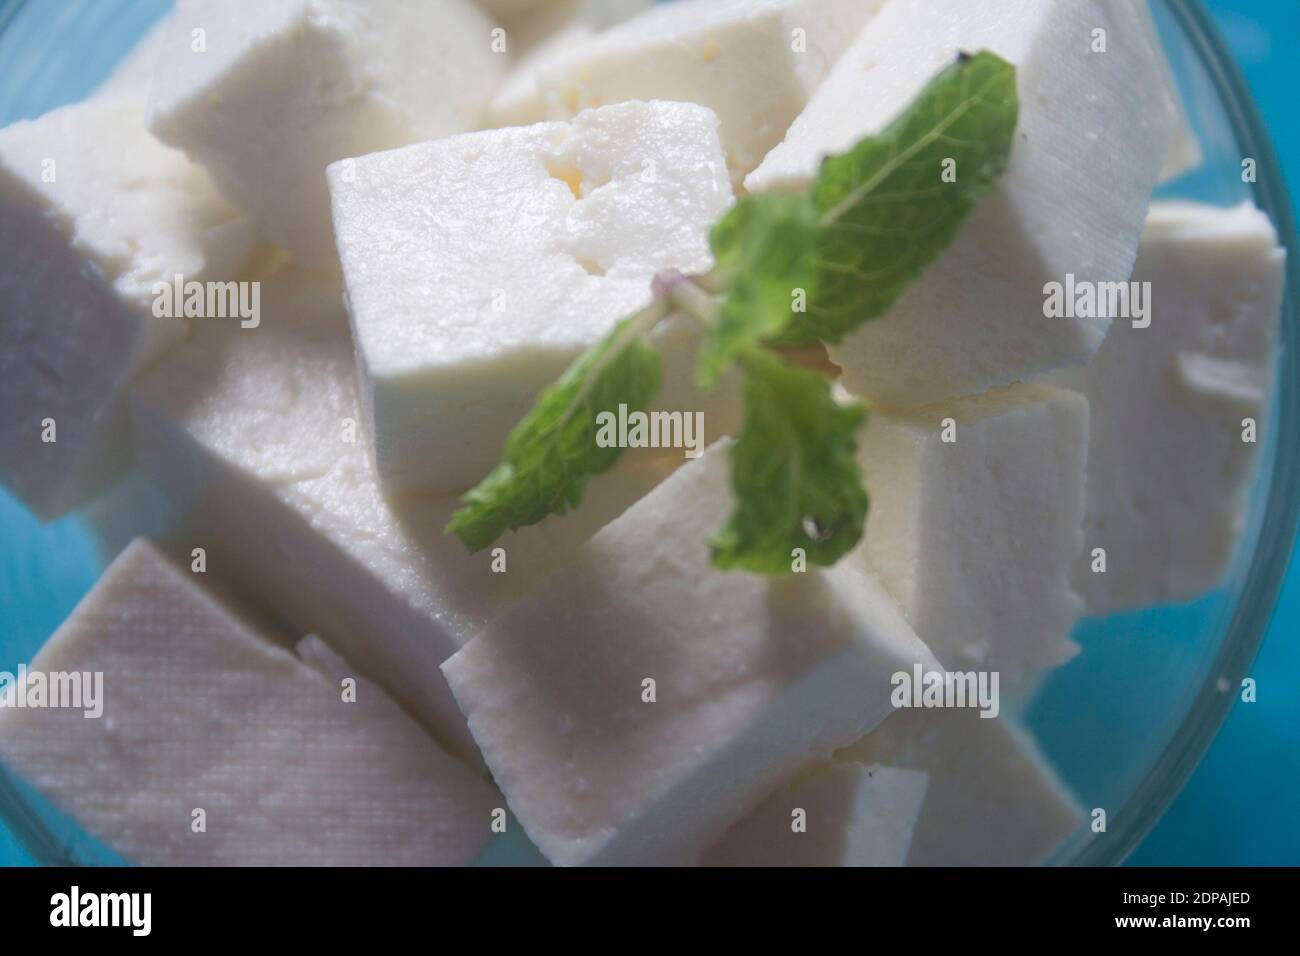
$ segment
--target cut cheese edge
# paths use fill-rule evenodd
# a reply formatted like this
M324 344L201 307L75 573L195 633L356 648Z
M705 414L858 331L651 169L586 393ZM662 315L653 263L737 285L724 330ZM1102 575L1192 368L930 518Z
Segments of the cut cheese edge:
M924 799L927 783L926 772L875 765L840 763L818 768L777 789L768 799L729 830L727 836L704 856L704 866L747 867L841 866L854 867L904 866L914 830Z
M871 733L836 757L927 772L928 785L908 856L908 866L1026 866L1044 863L1083 822L1083 811L1025 732L1005 718L986 719L972 709L916 710L900 711Z
M396 500L383 494L367 449L353 355L337 277L291 270L263 283L261 325L255 329L206 329L143 379L133 395L133 418L140 459L191 527L192 545L208 548L210 562L304 632L317 632L468 757L475 753L461 716L438 669L443 660L569 556L591 535L681 463L681 457L629 453L624 463L591 483L580 508L503 538L493 548L473 556L444 528L458 505L456 497Z
M859 457L872 503L858 557L876 570L918 633L946 666L957 671L975 667L997 672L1007 685L1020 683L1071 658L1078 649L1068 638L1084 607L1070 580L1084 544L1085 480L1090 433L1088 401L1074 391L1034 384L992 390L985 395L932 405L906 413L873 412L862 435Z
M1091 365L1052 376L1054 383L1086 394L1092 406L1092 435L1087 483L1086 543L1073 577L1092 614L1103 614L1193 599L1220 584L1233 558L1245 524L1249 490L1256 471L1275 375L1286 257L1268 217L1249 203L1230 208L1178 202L1153 204L1132 280L1150 285L1145 318L1119 321Z
M964 221L952 244L909 286L886 314L866 323L829 349L848 391L885 407L914 407L1028 379L1051 369L1083 363L1099 348L1109 324L1106 318L1045 318L1044 284L1072 276L1088 282L1123 281L1130 275L1145 212L1172 137L1176 112L1166 75L1132 6L1093 0L892 0L860 33L779 144L744 182L750 192L804 188L825 158L885 129L960 51L992 50L1017 67L1019 123L1007 169ZM1105 31L1106 53L1094 52L1095 31Z
M161 317L156 311L156 286L182 274L187 282L231 278L257 250L259 241L250 223L223 200L202 171L181 154L158 143L143 129L144 91L126 82L88 100L0 130L0 246L5 262L0 289L0 428L12 448L0 461L0 479L41 518L56 518L106 487L126 464L129 439L123 394L133 377L170 346L186 337L187 327L183 317Z
M788 776L889 716L892 674L937 665L881 588L855 568L844 566L775 580L712 568L702 530L718 522L729 505L727 454L724 442L684 467L589 541L573 562L500 617L443 666L492 774L533 842L556 865L690 865Z
M473 861L491 836L491 813L501 800L491 787L443 751L376 687L359 678L350 704L341 683L276 646L237 611L199 585L200 577L179 569L141 538L126 549L30 665L29 676L71 674L100 675L102 714L88 719L81 709L17 707L21 685L10 686L0 711L0 759L124 857L148 865L463 865ZM313 639L310 651L350 677L351 670Z

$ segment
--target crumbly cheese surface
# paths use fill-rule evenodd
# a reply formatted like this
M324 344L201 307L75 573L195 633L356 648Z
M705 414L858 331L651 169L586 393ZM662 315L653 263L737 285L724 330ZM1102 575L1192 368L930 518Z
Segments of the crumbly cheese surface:
M582 114L572 121L468 134L335 164L330 170L335 221L362 382L380 474L397 486L438 494L464 490L484 477L499 459L507 436L546 386L555 381L578 355L651 301L651 280L657 271L671 267L691 275L710 269L709 229L733 202L711 111L688 103L622 103ZM662 391L658 401L668 410L700 410L703 401L683 374L684 392Z
M655 7L605 32L594 42L574 48L569 56L547 62L538 77L553 116L568 116L587 108L627 100L677 100L705 104L719 116L728 166L737 183L776 145L858 30L880 6L879 0L685 0Z

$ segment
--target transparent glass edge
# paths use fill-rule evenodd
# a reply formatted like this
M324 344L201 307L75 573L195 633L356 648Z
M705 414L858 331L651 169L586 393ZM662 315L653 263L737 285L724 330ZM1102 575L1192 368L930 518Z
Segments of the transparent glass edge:
M1114 825L1103 837L1085 830L1052 856L1053 865L1119 866L1132 854L1168 810L1210 748L1231 711L1236 695L1220 693L1216 683L1223 677L1240 679L1248 673L1267 635L1295 545L1300 502L1300 456L1278 454L1273 471L1258 478L1269 483L1260 533L1228 633L1183 721L1145 777L1110 820ZM1297 433L1300 423L1300 364L1295 294L1300 287L1300 267L1294 249L1295 226L1291 203L1272 142L1245 79L1202 0L1154 0L1164 5L1194 48L1212 80L1243 156L1257 158L1258 177L1251 190L1256 205L1269 216L1288 252L1282 313L1274 423L1268 427L1273 436Z

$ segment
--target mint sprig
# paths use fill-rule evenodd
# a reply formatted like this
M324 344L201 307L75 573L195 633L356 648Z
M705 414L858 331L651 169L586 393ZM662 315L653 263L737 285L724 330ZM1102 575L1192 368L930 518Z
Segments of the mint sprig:
M805 296L812 280L818 230L814 208L806 194L770 194L742 197L711 232L711 247L716 263L713 274L727 289L721 299L716 323L700 347L696 378L703 388L712 388L720 377L748 347L766 339L779 339L790 325L801 294Z
M773 574L790 573L798 548L811 564L831 566L859 541L869 506L859 475L854 434L866 415L860 404L837 404L827 381L811 371L787 365L769 350L753 348L742 355L746 416L742 432L730 450L736 506L728 522L712 541L713 561L717 567Z
M815 341L838 342L845 334L887 311L923 268L945 251L976 201L988 192L1008 162L1019 113L1014 68L990 52L961 58L938 75L903 114L877 136L863 141L846 153L826 159L808 197L817 211L814 287L807 312L796 316L785 339L788 345Z
M620 402L632 409L644 410L659 392L662 371L660 354L642 341L647 330L668 314L659 302L643 313L619 323L603 340L579 357L556 383L543 391L532 411L513 429L506 443L504 461L462 499L462 507L454 514L446 530L457 535L472 553L487 547L507 531L538 523L553 514L563 514L580 503L588 481L615 466L624 449L600 446L596 440L598 414L617 411Z
M656 277L653 303L575 361L508 438L504 462L466 496L448 527L474 552L491 544L501 534L577 507L588 482L616 464L622 449L598 447L596 415L622 405L644 411L659 391L660 357L643 339L674 310L695 316L706 328L697 363L697 380L706 389L735 367L744 380L745 424L731 451L735 512L713 540L713 563L722 568L789 574L798 548L812 565L832 565L860 541L869 504L857 463L855 433L866 413L858 403L837 403L827 382L810 371L786 365L770 347L835 340L888 310L911 281L950 244L961 222L1006 166L1019 114L1014 68L992 53L960 56L930 82L910 107L881 133L824 162L814 183L804 192L757 195L740 198L710 234L716 269L694 280L669 272Z

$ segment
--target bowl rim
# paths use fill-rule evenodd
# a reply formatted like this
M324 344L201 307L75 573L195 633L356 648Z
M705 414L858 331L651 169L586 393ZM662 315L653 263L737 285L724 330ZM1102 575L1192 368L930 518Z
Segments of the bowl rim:
M1161 819L1207 753L1231 711L1237 695L1220 692L1218 684L1225 678L1238 681L1246 676L1266 638L1295 545L1300 513L1300 455L1276 455L1270 473L1257 478L1269 482L1263 521L1228 630L1200 688L1166 746L1116 812L1110 814L1106 840L1098 840L1088 831L1060 848L1050 862L1061 865L1110 866L1123 864ZM1287 255L1273 422L1268 428L1272 437L1300 432L1300 314L1297 310L1300 273L1292 205L1272 141L1247 82L1203 0L1149 0L1163 6L1195 50L1198 62L1206 69L1242 154L1257 159L1257 179L1251 186L1252 198L1274 225ZM40 864L66 866L83 863L30 806L11 774L0 766L0 805L9 809L0 819L18 843ZM0 32L4 31L29 0L0 0Z
M1226 678L1235 687L1247 676L1266 638L1296 542L1300 505L1300 455L1276 454L1271 472L1256 479L1268 481L1268 492L1259 536L1226 634L1200 688L1162 752L1116 812L1108 815L1107 840L1095 839L1091 832L1063 847L1052 862L1083 866L1114 866L1122 864L1142 842L1168 810L1210 748L1236 702L1236 694L1221 692L1220 683ZM1203 0L1151 0L1164 6L1192 46L1213 84L1242 155L1257 159L1257 176L1251 190L1253 201L1270 218L1287 253L1272 423L1268 428L1273 437L1296 434L1300 427L1300 315L1297 311L1300 271L1292 206L1272 140L1247 82Z

